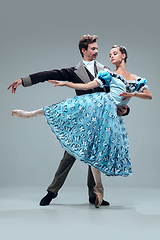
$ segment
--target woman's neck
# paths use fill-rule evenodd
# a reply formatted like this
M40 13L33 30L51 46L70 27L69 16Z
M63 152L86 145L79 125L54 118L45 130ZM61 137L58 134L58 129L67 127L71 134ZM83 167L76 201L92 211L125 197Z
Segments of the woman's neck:
M118 74L122 75L126 75L128 72L125 66L125 64L121 64L117 66L116 67L115 73L116 72Z

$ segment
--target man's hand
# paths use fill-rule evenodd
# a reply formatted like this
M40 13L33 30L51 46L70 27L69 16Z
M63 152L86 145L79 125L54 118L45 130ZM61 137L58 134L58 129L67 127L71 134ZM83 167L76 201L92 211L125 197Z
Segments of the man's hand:
M118 106L117 107L117 115L123 115L127 113L127 106L125 105L122 106L124 107Z
M7 89L8 91L11 87L12 89L12 93L16 93L15 92L18 86L22 84L22 79L21 78L11 84Z

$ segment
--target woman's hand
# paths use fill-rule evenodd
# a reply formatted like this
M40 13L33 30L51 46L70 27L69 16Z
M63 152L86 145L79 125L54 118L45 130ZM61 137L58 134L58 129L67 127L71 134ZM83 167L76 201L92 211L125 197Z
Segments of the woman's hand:
M48 82L55 84L53 85L54 87L59 86L66 86L66 82L54 80L49 80Z
M132 93L124 92L120 94L119 97L123 96L124 98L121 100L123 101L127 99L129 99L135 96L135 93Z

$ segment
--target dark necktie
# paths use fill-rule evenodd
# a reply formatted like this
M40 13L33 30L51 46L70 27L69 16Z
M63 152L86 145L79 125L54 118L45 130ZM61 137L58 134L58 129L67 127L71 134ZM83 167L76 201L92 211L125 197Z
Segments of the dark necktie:
M97 65L96 67L96 62L94 62L94 72L95 76L93 77L96 77L98 72Z

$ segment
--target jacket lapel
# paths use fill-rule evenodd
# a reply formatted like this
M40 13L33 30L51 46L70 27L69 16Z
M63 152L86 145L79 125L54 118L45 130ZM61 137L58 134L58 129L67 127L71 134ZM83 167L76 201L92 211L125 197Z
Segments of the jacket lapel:
M74 72L75 72L80 79L85 83L87 83L91 81L86 70L85 69L83 64L82 61L80 61L75 68ZM103 70L108 69L108 68L98 62L96 62L96 64L98 72L101 70Z
M108 68L98 62L96 62L96 64L98 72L101 70L103 70L108 69Z
M90 81L90 79L83 65L82 61L80 61L75 68L74 72L75 72L80 79L85 83L91 82Z

